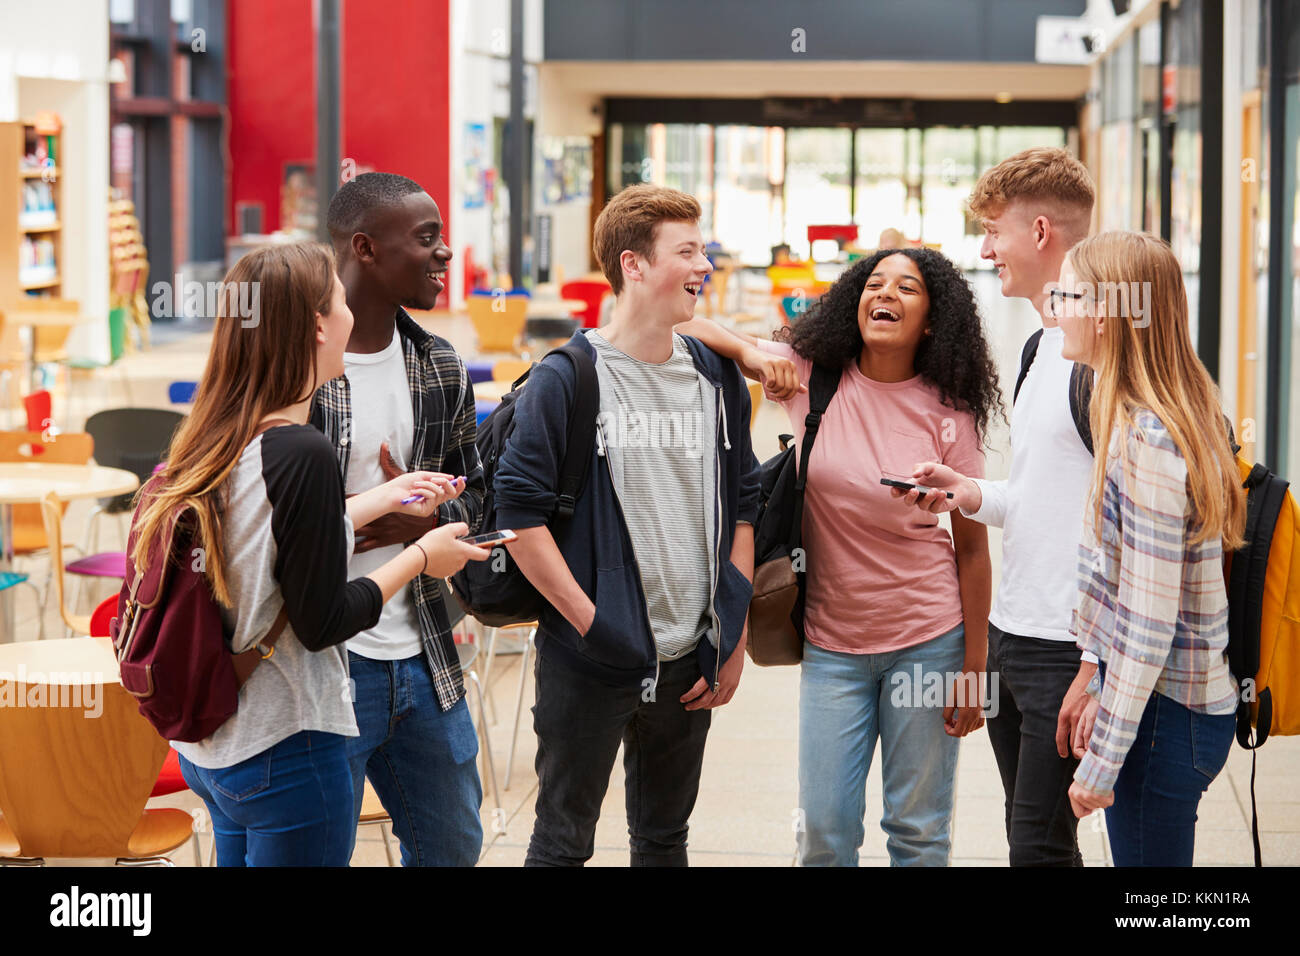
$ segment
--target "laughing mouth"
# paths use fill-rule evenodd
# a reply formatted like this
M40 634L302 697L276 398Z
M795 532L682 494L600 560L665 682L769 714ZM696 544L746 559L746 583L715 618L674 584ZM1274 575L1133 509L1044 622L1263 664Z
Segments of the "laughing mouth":
M688 283L684 285L684 289L692 296L698 296L702 287L702 283Z
M874 321L879 321L900 322L902 318L900 314L886 307L876 307L870 314L870 318Z

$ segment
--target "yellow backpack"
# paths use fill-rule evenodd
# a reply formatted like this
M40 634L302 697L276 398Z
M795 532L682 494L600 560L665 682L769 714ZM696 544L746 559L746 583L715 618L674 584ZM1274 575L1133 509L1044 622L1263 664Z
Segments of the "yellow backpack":
M1244 547L1228 556L1225 570L1229 610L1229 666L1240 687L1237 721L1237 738L1242 747L1254 751L1271 736L1300 734L1300 509L1286 482L1258 463L1252 465L1238 455L1237 460L1247 494L1247 516ZM1252 754L1252 823L1256 866L1262 865L1254 793L1254 763Z
M1229 664L1241 687L1241 705L1238 716L1238 740L1244 748L1256 749L1270 736L1300 734L1300 552L1300 507L1288 489L1288 483L1259 464L1252 465L1237 457L1248 499L1245 547L1230 556L1227 580L1229 607Z

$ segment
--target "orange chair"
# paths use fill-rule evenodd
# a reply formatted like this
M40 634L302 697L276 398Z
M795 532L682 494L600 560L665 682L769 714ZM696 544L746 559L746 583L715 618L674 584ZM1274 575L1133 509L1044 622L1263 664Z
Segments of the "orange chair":
M612 291L609 282L581 279L565 283L560 286L560 294L563 299L582 299L586 304L584 308L574 311L574 317L580 319L583 328L598 328L601 306L604 296Z
M522 359L505 359L495 362L492 371L492 380L496 382L507 382L512 383L531 369L532 363Z
M752 430L757 418L759 409L764 399L763 388L762 384L757 382L747 382L751 400L751 415L750 426Z
M34 462L54 464L87 464L93 453L93 439L87 433L63 433L48 437L41 432L10 431L0 433L0 462ZM44 549L47 545L43 519L40 506L35 504L18 504L13 506L13 552L18 555L27 555Z
M527 316L528 298L521 296L471 295L466 298L467 310L478 337L479 351L484 352L505 352L517 354L517 345L525 327Z

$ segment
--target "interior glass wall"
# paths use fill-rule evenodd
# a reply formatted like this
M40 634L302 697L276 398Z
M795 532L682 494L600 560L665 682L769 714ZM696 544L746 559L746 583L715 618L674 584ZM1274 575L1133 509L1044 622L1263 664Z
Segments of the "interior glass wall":
M1192 342L1198 341L1198 320L1200 259L1202 172L1201 66L1202 62L1201 0L1184 0L1171 14L1169 61L1176 73L1175 86L1176 93L1171 192L1171 247L1182 265L1188 296Z
M772 262L774 248L785 243L799 260L811 257L808 226L857 224L860 247L875 248L884 229L899 229L908 240L940 249L963 268L987 268L978 256L982 230L965 218L965 203L981 172L1014 153L1036 146L1066 146L1067 132L1062 127L790 128L734 125L613 123L609 126L606 175L610 195L633 183L652 182L677 188L699 197L703 209L702 232L748 266L766 266Z

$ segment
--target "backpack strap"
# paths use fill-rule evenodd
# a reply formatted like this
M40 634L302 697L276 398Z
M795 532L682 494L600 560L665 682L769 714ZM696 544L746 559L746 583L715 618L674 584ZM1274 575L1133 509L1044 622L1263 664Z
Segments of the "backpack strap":
M1013 394L1013 405L1018 396L1021 387L1034 360L1044 330L1040 327L1028 339L1022 349L1019 371Z
M236 674L238 685L242 687L262 660L270 658L274 654L276 642L282 635L287 623L287 610L283 605L267 634L252 647L243 652L233 655L232 660Z
M570 343L547 354L563 354L573 364L576 375L575 398L569 414L567 444L560 472L556 515L566 519L572 516L585 481L596 439L596 420L599 408L599 390L595 365L590 355L579 345Z
M1259 638L1269 555L1273 533L1286 498L1288 483L1274 476L1262 464L1255 464L1243 484L1248 491L1246 524L1244 531L1245 547L1233 554L1228 582L1229 628L1228 654L1230 670L1239 681L1257 676L1260 665ZM1239 700L1236 740L1246 749L1256 749L1267 740L1271 727L1271 698L1266 699L1267 690L1257 688L1258 708L1252 743L1250 701Z
M1094 376L1091 368L1080 363L1075 363L1071 371L1069 388L1070 408L1076 431L1090 455L1095 457L1095 453L1090 424L1090 404L1094 381Z
M805 420L805 434L800 448L795 486L795 503L790 532L790 548L796 547L801 533L804 496L808 474L809 461L822 418L837 390L843 370L833 371L820 365L814 365L809 384L810 410Z
M237 682L240 687L244 685L261 661L272 656L277 642L281 636L287 624L287 610L283 604L268 633L252 647L245 651L232 656ZM254 438L275 427L296 424L290 420L282 418L274 418L261 422L253 434Z
M1088 366L1075 362L1071 371L1069 386L1070 409L1077 433L1090 455L1095 455L1090 424L1090 403L1093 386L1093 372ZM1013 406L1017 399L1022 386L1036 355L1044 331L1041 327L1029 337L1022 350L1020 367L1013 394Z

